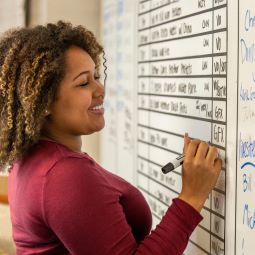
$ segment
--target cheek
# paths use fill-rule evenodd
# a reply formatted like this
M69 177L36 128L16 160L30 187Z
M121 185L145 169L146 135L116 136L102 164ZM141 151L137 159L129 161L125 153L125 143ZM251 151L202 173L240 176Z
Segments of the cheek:
M76 123L80 123L84 121L84 119L88 118L89 112L88 108L89 109L91 105L92 96L88 93L85 93L85 91L79 91L76 93L69 93L68 96L63 96L55 103L53 112L53 116L54 122L61 123L62 125L69 126L72 122L72 124Z
M63 106L62 110L65 110L70 111L74 113L82 112L87 111L91 104L91 97L85 94L81 93L80 94L71 98L66 98L68 99L63 100L62 106Z

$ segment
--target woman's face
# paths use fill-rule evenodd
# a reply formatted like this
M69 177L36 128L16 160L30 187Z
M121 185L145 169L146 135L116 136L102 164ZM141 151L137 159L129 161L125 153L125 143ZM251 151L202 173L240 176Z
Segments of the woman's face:
M66 72L64 77L59 86L59 88L56 101L52 105L50 109L49 124L51 128L51 131L55 131L60 134L64 134L78 136L92 133L101 130L104 126L104 111L103 107L104 91L104 87L100 84L98 75L95 69L95 63L87 52L78 47L73 46L67 50L65 54L66 60Z

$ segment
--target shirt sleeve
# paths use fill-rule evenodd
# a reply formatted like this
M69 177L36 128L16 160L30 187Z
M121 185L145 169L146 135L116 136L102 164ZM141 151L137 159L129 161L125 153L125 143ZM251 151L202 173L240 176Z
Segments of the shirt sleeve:
M63 159L56 163L52 169L46 174L44 188L42 206L44 219L46 223L58 237L63 244L69 251L72 255L89 255L93 254L102 255L162 255L181 255L187 244L190 235L202 218L197 211L180 199L175 199L160 223L155 230L150 233L142 242L137 243L127 222L121 205L112 191L106 179L102 176L94 164L82 158L70 158Z

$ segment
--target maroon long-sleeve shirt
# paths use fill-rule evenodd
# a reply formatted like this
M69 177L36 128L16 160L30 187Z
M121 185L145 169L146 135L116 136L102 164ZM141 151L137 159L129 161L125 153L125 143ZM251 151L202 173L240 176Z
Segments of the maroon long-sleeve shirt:
M186 247L189 236L202 218L198 212L180 199L175 199L156 229L150 233L151 223L151 213L148 205L139 190L121 178L107 171L100 166L90 157L85 153L74 152L63 145L49 141L41 140L33 148L28 155L14 164L9 177L9 199L13 229L13 237L16 244L17 254L64 254L87 255L130 255L134 254L139 255L149 254L154 255L181 255Z

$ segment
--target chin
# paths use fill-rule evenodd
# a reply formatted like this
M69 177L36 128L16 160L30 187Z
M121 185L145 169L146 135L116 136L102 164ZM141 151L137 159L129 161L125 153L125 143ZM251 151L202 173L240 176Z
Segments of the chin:
M99 127L98 128L95 132L101 131L105 126L105 123L104 123Z
M86 135L93 134L93 133L101 131L104 127L105 125L105 123L102 123L102 125L99 125L95 127L91 128L91 130L87 132L86 131Z

